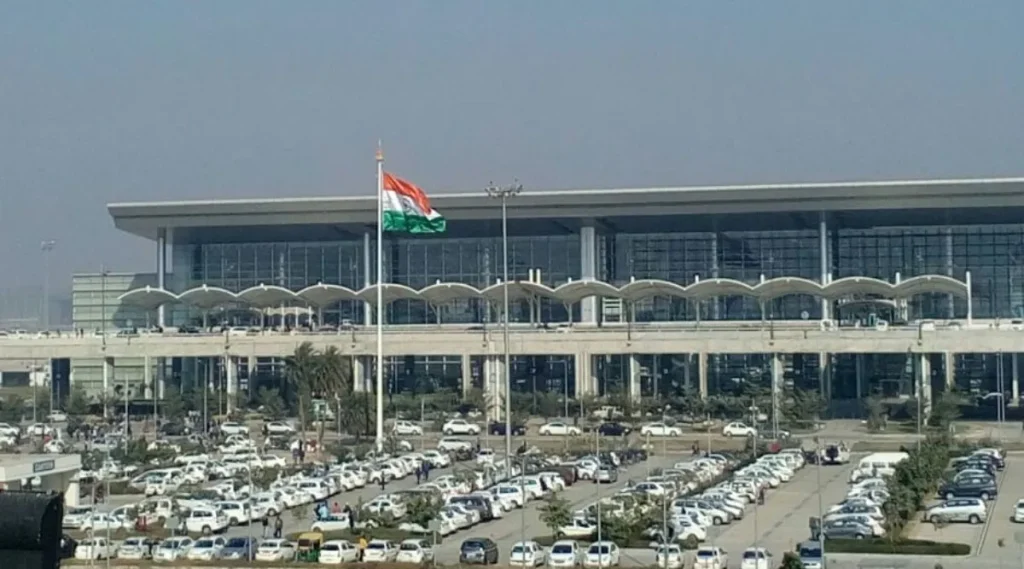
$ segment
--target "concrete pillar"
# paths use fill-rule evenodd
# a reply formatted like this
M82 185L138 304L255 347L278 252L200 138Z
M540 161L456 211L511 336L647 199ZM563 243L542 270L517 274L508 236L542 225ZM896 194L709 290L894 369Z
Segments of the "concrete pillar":
M826 405L830 404L832 400L831 393L832 393L831 384L831 358L829 352L819 352L819 386L822 399Z
M364 287L367 288L373 284L375 278L372 274L375 270L371 261L374 257L374 252L371 246L371 237L370 232L364 232L363 243ZM370 326L373 324L373 305L368 302L364 302L364 326Z
M238 368L235 360L232 356L226 355L223 358L225 369L227 400L227 412L230 413L235 409L236 396L238 388Z
M365 360L366 356L353 356L352 361L353 387L354 392L362 392L366 391L366 371Z
M166 290L166 228L159 228L157 234L157 268L156 272L158 288ZM162 328L166 326L165 309L164 305L158 306L157 324Z
M597 250L596 229L592 224L586 223L580 229L580 241L581 279L595 279L597 263ZM581 324L596 324L598 320L598 298L592 296L581 300Z
M78 507L80 504L80 486L79 482L75 480L68 481L68 483L64 492L64 503L66 508Z
M641 362L639 358L639 354L629 354L628 379L628 392L631 400L635 402L639 401L641 397L642 367Z
M251 355L246 358L247 384L247 391L251 399L254 389L254 377L257 371L257 360L256 356Z
M954 390L956 386L955 377L956 365L955 358L955 354L948 351L944 353L944 364L945 382L946 392Z
M864 390L865 360L865 354L857 353L859 354L855 354L855 365L856 399L860 399L865 392Z
M944 231L945 233L945 247L946 275L950 277L954 277L954 258L953 233L951 227L946 227ZM955 318L955 309L954 296L951 294L947 296L947 318L951 320Z
M594 395L596 391L593 384L592 369L592 355L586 352L580 352L575 355L575 398L588 395Z
M461 391L464 397L469 392L473 385L472 378L472 356L467 354L461 356Z
M156 398L162 400L166 397L166 375L167 359L163 357L158 357L157 360L156 394Z
M714 226L711 238L710 246L711 274L712 278L719 278L719 266L718 262L719 254L719 236L717 230ZM721 303L719 298L715 297L710 299L711 305L711 318L714 320L720 320L720 311ZM703 301L697 301L698 314Z
M819 254L820 276L820 284L824 285L828 284L829 266L828 228L827 214L823 211L819 213ZM830 301L823 298L821 301L821 318L823 322L831 319L830 310Z
M1018 353L1011 353L1011 400L1007 404L1018 407L1020 398L1019 377L1019 370Z
M689 393L692 388L691 370L692 358L692 354L685 354L684 359L683 374L684 392Z
M115 379L114 358L108 357L104 357L102 367L102 392L100 395L100 400L103 404L103 412L105 418L109 417L109 410L108 405L104 404L111 393L111 387Z
M489 354L485 357L484 370L485 374L484 389L484 395L488 408L487 413L488 421L497 421L503 418L505 391L504 368L504 355Z
M153 370L152 361L149 355L144 355L143 374L143 379L144 391L143 396L145 399L149 399L153 398Z
M771 356L771 386L773 398L776 404L778 404L784 381L784 369L782 356L778 353L773 353Z
M918 377L921 402L921 406L923 417L927 417L930 413L932 404L931 372L929 354L923 353L919 355L919 369Z
M707 362L708 354L704 352L696 354L698 362L698 387L700 398L705 401L709 396L708 384Z

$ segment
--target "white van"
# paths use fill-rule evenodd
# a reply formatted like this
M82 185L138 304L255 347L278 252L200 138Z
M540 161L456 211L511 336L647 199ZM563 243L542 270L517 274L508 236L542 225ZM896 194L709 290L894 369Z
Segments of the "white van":
M865 478L891 476L894 472L895 466L899 463L908 458L908 454L904 452L882 452L871 454L861 459L856 468L851 472L850 479L850 483L856 483Z

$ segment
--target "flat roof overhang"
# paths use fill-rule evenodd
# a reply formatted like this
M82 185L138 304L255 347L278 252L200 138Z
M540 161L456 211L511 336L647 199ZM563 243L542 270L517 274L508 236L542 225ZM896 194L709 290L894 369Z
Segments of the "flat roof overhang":
M507 213L511 219L570 218L582 219L629 216L838 211L1024 207L1024 178L814 183L730 186L527 191L515 198ZM114 203L107 206L117 229L155 240L159 228L317 225L373 226L376 219L376 200L374 196L285 198L134 203ZM450 221L493 219L497 216L496 202L481 192L468 194L432 194L432 205Z

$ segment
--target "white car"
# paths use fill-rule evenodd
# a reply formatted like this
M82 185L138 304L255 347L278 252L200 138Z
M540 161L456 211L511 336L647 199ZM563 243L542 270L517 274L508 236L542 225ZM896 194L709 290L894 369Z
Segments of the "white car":
M578 517L574 517L572 521L568 524L559 528L557 533L557 537L562 538L584 539L588 538L596 532L596 526L588 520Z
M223 435L249 435L249 428L241 423L235 422L225 422L220 425L219 430Z
M264 430L267 435L280 436L287 436L295 434L295 429L287 423L282 421L272 421L264 425ZM244 433L248 433L247 427Z
M584 561L584 565L589 568L594 567L609 567L618 566L620 562L620 552L619 547L613 542L607 541L593 542L588 548Z
M724 426L722 432L723 436L730 437L745 437L756 436L758 432L756 428L747 425L741 422L733 422Z
M695 554L694 569L728 569L728 556L726 552L719 547L713 546L701 546Z
M548 554L548 565L552 567L569 567L574 568L580 565L583 560L583 551L578 542L573 540L561 540L554 543L551 547Z
M452 465L451 457L445 453L433 449L429 450L425 450L422 454L424 459L428 461L436 468L445 468Z
M211 561L218 558L220 552L226 544L226 538L219 536L214 537L208 537L197 539L192 546L186 555L186 559L200 561Z
M319 558L319 563L324 564L339 564L353 562L357 562L359 555L358 547L350 542L343 540L331 540L324 543L320 549Z
M550 422L541 426L538 433L543 436L578 436L582 434L582 431L577 427L561 422Z
M68 421L68 416L65 412L57 410L50 413L46 416L46 421L50 423L64 423Z
M193 508L186 519L186 527L189 532L207 535L224 531L230 527L229 519L222 510L212 507L203 507L201 508Z
M162 540L153 556L154 561L174 561L185 557L193 542L191 538L185 537L174 537Z
M655 550L655 565L664 569L682 569L684 562L683 552L680 546L675 544L670 544L666 545L659 545Z
M744 551L741 563L740 569L772 569L775 567L772 554L766 549L762 547L751 547Z
M103 513L93 512L89 517L84 519L79 526L79 529L83 531L99 531L108 530L115 531L125 526L125 521L121 518L112 516L107 513Z
M473 449L473 443L469 441L455 438L445 437L438 440L437 448L439 451L450 452L455 452L461 450L469 451Z
M285 539L269 539L261 542L256 552L255 560L265 562L289 562L293 560L296 552L295 547L292 543Z
M117 549L116 556L119 559L134 560L141 560L150 558L152 554L152 545L156 541L143 537L127 537Z
M48 436L52 436L56 434L56 430L52 426L42 423L36 423L26 428L26 433L30 436L41 437Z
M399 544L398 551L395 561L399 563L410 563L419 565L425 563L429 563L433 561L434 557L433 547L429 541L424 539L406 539Z
M462 419L454 419L445 423L442 428L442 432L447 436L457 435L468 435L475 436L480 434L481 430L480 426Z
M84 522L92 516L94 511L92 506L79 506L77 507L69 507L65 513L62 522L63 529L81 530Z
M375 539L368 543L364 552L363 562L394 562L397 557L398 549L391 541Z
M924 513L924 519L934 524L944 521L949 522L967 522L973 524L978 524L987 520L987 507L984 500L977 498L953 498L931 507ZM1016 523L1019 520L1021 501L1016 504L1013 519Z
M422 427L410 421L396 421L396 422L393 428L393 434L400 436L422 436L424 432Z
M525 494L520 486L509 484L500 484L490 488L490 493L504 506L506 511L513 509L522 507L526 501Z
M104 537L93 537L95 538L86 539L80 542L76 547L74 553L75 559L84 560L97 560L110 558L115 552L113 547Z
M547 562L547 557L543 548L536 541L527 541L514 543L510 552L509 564L526 567L534 567L543 565Z
M20 427L6 423L0 423L0 435L8 436L17 438L21 433Z
M649 423L641 427L640 432L641 436L680 436L682 433L678 427L670 427L664 423L656 422L654 423Z
M1018 500L1015 506L1013 518L1013 521L1017 523L1024 523L1024 499Z

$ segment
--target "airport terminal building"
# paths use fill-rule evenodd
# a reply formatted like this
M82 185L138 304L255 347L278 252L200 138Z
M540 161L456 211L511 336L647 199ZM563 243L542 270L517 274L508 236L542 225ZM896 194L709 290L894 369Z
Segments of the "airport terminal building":
M734 391L751 381L819 389L837 408L875 392L898 397L950 387L981 394L1003 387L1017 401L1018 357L1014 350L1024 316L1024 179L959 180L549 191L528 190L508 201L508 282L512 390L602 395L624 392L638 397L689 391L706 395ZM105 330L100 348L53 354L66 377L95 393L125 382L133 397L157 397L162 390L213 382L230 392L246 388L249 377L269 372L301 341L335 345L352 356L360 387L373 388L376 251L376 199L371 195L354 197L111 204L108 209L117 228L154 242L154 273L105 273L74 276L74 324L87 334L75 344L97 344L94 330ZM503 242L499 203L483 193L433 195L433 206L449 220L445 235L385 235L383 250L387 390L419 391L476 386L501 391ZM163 325L163 335L115 336L114 331ZM239 327L279 328L278 332L235 333ZM179 334L173 329L193 327L199 334Z

